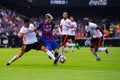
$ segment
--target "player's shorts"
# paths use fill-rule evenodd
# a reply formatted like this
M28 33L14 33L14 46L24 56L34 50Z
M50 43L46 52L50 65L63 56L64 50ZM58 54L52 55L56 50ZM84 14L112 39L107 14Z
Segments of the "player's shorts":
M43 44L42 42L36 42L32 44L23 44L22 49L21 47L21 51L27 52L31 50L31 49L40 50L42 49L40 48L44 45Z
M58 49L59 47L56 41L54 40L50 42L44 42L44 46L46 47L51 51L55 49Z
M75 36L69 35L63 35L62 38L62 45L65 45L68 40L71 39L72 39L73 43L75 40Z
M99 47L101 46L103 41L103 37L99 37L101 38L92 38L91 43L91 44L96 46Z
M75 36L74 35L70 35L69 34L68 39L71 39L74 43L75 39Z
M68 39L68 35L62 35L62 45L65 45L69 38Z

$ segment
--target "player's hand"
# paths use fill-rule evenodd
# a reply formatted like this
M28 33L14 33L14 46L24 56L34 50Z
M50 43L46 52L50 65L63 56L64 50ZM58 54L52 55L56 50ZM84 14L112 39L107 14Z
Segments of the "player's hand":
M23 37L23 34L22 33L18 33L18 37L21 38Z

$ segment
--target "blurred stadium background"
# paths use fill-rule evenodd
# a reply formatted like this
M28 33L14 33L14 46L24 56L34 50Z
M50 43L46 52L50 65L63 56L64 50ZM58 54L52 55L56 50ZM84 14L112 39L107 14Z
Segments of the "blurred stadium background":
M22 45L22 41L21 39L17 37L17 33L18 33L20 28L23 24L24 23L20 16L27 16L33 19L34 20L33 23L37 26L39 23L43 18L45 13L51 13L54 17L54 18L58 25L59 24L62 17L62 13L63 11L67 11L69 14L69 16L71 16L75 17L75 21L76 21L78 26L77 28L76 37L76 41L81 45L79 46L84 46L84 42L87 38L86 33L85 35L83 23L82 21L83 17L88 17L94 22L98 24L105 32L107 36L105 42L105 46L120 46L120 6L120 0L0 0L0 47L19 47Z

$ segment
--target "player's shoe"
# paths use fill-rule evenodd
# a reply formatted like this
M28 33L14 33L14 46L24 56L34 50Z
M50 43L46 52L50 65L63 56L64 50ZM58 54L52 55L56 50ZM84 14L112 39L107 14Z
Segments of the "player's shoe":
M10 66L10 63L7 63L4 65L9 66Z
M75 46L77 49L80 49L80 47L78 43L76 43Z
M54 61L54 66L58 66L58 64L57 63L61 55L60 55L57 57L56 58Z
M106 55L109 55L109 52L107 46L105 51L106 53Z
M101 61L101 58L96 58L96 61Z
M49 59L53 59L49 56L48 57Z

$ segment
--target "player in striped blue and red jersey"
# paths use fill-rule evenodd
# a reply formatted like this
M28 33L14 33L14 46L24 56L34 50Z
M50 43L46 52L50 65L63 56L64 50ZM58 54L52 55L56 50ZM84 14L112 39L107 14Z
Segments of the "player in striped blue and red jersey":
M41 30L42 34L42 40L44 44L44 46L49 47L47 48L51 51L54 51L55 52L54 56L57 57L58 57L59 53L58 52L58 48L59 48L57 43L55 39L54 38L53 34L52 33L53 29L55 26L56 25L54 20L53 19L52 15L50 14L46 14L45 16L45 20L42 20L37 28L37 29Z

